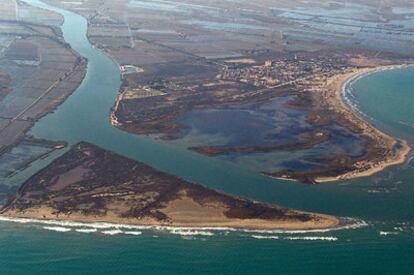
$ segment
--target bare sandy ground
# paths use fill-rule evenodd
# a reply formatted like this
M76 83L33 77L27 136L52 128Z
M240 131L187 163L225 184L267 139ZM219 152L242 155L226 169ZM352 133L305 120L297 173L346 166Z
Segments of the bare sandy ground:
M384 133L377 129L353 111L344 100L343 93L346 86L351 80L364 75L381 71L401 68L408 66L407 64L402 65L394 65L380 66L372 68L366 68L356 69L351 72L334 76L328 80L327 87L327 91L332 93L326 98L326 102L331 108L335 108L338 112L342 112L349 120L363 127L363 134L372 138L377 141L382 142L391 150L395 146L397 142L400 142L401 148L394 154L389 154L383 157L385 158L378 162L366 160L356 164L355 166L355 170L335 177L322 177L315 179L318 183L349 179L370 176L383 170L388 167L404 163L411 149L407 142L404 140L398 140Z
M252 229L261 230L284 229L288 230L309 229L316 229L333 228L340 225L340 220L332 216L317 214L314 219L304 222L288 220L274 220L252 219L230 219L224 216L221 210L214 207L207 209L203 209L201 213L197 210L190 209L194 206L193 202L185 201L176 202L176 205L170 205L166 212L173 211L170 215L171 221L167 222L162 222L149 218L136 219L126 218L121 218L117 215L110 213L104 216L87 216L76 213L68 215L58 214L53 213L56 210L49 208L40 208L32 209L22 212L8 211L1 216L17 218L26 218L42 220L60 220L76 222L84 222L88 223L95 222L108 222L118 224L146 226L161 226L184 227L192 227L196 228L207 227L217 228L226 227L238 229Z

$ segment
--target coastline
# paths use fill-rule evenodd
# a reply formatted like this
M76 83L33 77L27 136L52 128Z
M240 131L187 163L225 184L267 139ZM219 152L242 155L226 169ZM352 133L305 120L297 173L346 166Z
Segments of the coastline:
M72 209L65 214L56 215L56 209L51 211L42 207L35 207L25 213L10 211L8 214L13 217L26 216L27 218L50 219L56 218L69 221L74 220L81 220L87 222L95 221L96 222L116 222L140 225L145 226L193 226L198 227L213 226L218 228L222 226L246 229L252 228L259 229L304 229L313 228L315 229L336 227L340 222L336 217L311 213L307 213L283 208L260 205L258 208L264 207L271 212L280 212L281 217L264 218L260 219L256 217L262 214L259 210L259 215L242 213L241 218L238 218L238 212L232 213L225 218L221 215L232 209L228 209L221 205L214 205L216 208L216 216L205 216L206 211L211 212L211 205L205 205L206 210L196 215L193 213L184 213L188 216L179 215L177 210L176 203L172 205L168 205L172 218L172 222L162 222L151 219L135 219L115 217L114 215L86 215L79 213L75 215ZM256 205L260 203L234 198L229 196L224 198L224 194L212 194L218 196L222 199L226 199L239 204L247 210L252 210L243 203L250 203ZM131 194L122 194L115 190L107 197L127 196ZM109 194L94 194L97 196L92 198L97 200L108 195ZM63 184L50 192L55 192L60 188L64 189L67 184ZM300 220L304 218L299 216L309 216L310 220ZM62 179L56 178L58 182L65 181L64 175ZM69 202L71 203L76 196L70 196ZM30 206L34 197L30 197L28 206ZM76 182L76 176L69 174L69 178L74 177ZM211 193L217 191L207 190ZM102 207L95 207L100 210ZM148 192L150 196L153 193ZM142 194L138 191L137 194ZM135 202L137 200L130 200Z
M370 176L381 171L382 171L388 167L404 163L406 160L411 149L407 142L404 140L395 138L379 130L355 111L344 98L347 87L353 80L371 74L384 71L405 68L411 66L410 64L401 64L397 65L384 65L371 68L362 68L356 69L351 72L334 76L329 79L327 85L326 85L328 93L331 92L330 97L325 100L329 108L333 108L337 113L345 115L351 123L362 125L363 131L361 135L365 135L375 140L382 140L390 151L399 143L401 147L397 151L395 154L386 156L382 161L377 161L364 160L356 163L355 170L333 177L319 177L315 179L315 183L322 183Z
M282 228L266 229L244 228L240 228L223 226L219 227L205 226L204 227L198 226L182 226L160 225L143 225L119 223L109 222L79 221L67 219L66 220L48 219L42 219L19 217L11 217L0 215L0 222L25 224L42 225L46 227L57 227L57 229L65 228L61 232L73 231L82 232L83 229L85 233L99 232L96 230L108 230L112 229L121 230L141 230L162 231L166 231L173 234L178 234L182 231L184 235L190 234L199 235L204 235L204 232L218 232L222 231L233 232L269 234L303 234L324 233L336 231L358 229L368 226L368 223L363 220L348 218L341 218L339 223L335 226L327 228L297 228L299 229L291 228L284 229ZM120 233L127 233L125 232L117 232Z
M266 230L277 229L313 229L332 228L345 223L344 219L334 216L300 211L229 195L154 169L146 165L84 142L73 146L72 149L57 159L26 182L0 211L1 217L25 218L41 220L60 220L86 222L105 222L143 226L204 227L225 227ZM118 164L107 168L108 163Z
M311 214L318 218L322 218L325 220L313 220L308 222L276 221L268 221L257 219L237 219L226 221L202 221L202 218L195 218L191 223L183 222L177 222L165 223L149 219L132 219L115 217L115 216L109 218L77 215L52 214L48 211L40 210L28 211L24 213L9 211L0 215L0 218L13 219L29 219L45 222L54 221L58 222L81 223L89 224L104 223L126 226L132 226L152 228L160 227L175 228L209 228L214 229L227 228L231 228L235 230L325 230L349 225L349 221L331 216L320 214ZM304 213L310 214L307 212L299 212Z
M314 178L314 183L324 183L357 178L370 176L382 171L388 167L401 164L405 162L411 149L409 145L405 140L393 137L381 131L374 126L362 116L355 111L345 97L345 92L349 84L353 81L364 76L383 71L405 68L413 65L408 64L377 65L370 67L355 68L350 71L333 75L327 78L326 82L322 89L317 88L311 93L321 101L325 108L331 110L339 116L345 118L350 126L354 125L361 128L360 135L368 137L379 146L387 151L381 159L377 156L373 158L368 157L364 159L356 161L352 170L335 176L318 176ZM122 125L115 114L123 95L121 91L118 95L114 104L109 113L109 120L112 126L122 129ZM275 179L285 180L299 182L297 179L287 176L285 177L261 173Z
M229 222L205 222L179 223L165 223L149 219L133 220L125 218L113 217L109 218L78 215L53 214L47 209L40 210L36 209L35 211L25 211L25 213L10 211L0 214L0 222L5 221L25 223L36 223L62 225L68 225L90 227L103 226L107 227L122 228L153 229L181 229L179 228L192 229L225 230L242 231L283 231L326 231L356 228L367 225L367 223L348 218L337 217L321 214L317 214L293 210L295 212L314 215L315 217L325 219L317 221L313 220L304 224L299 222L283 221L277 221L271 224L266 224L263 220L257 219L244 220L240 219ZM46 212L50 212L48 216Z
M10 150L22 141L27 134L33 127L35 123L44 117L53 112L64 102L72 95L81 84L85 78L86 74L87 61L82 58L79 64L75 64L69 72L66 72L64 76L54 82L34 101L20 113L16 117L12 118L10 122L1 128L0 131L6 131L8 127L12 127L14 123L22 117L28 112L35 108L38 103L46 98L50 93L54 92L57 87L66 81L72 81L71 77L81 76L73 80L78 82L75 88L66 88L62 94L55 98L50 100L49 105L45 106L35 117L33 120L26 120L30 123L21 132L14 136L13 140L7 144L0 147L0 155ZM75 55L78 57L80 55Z

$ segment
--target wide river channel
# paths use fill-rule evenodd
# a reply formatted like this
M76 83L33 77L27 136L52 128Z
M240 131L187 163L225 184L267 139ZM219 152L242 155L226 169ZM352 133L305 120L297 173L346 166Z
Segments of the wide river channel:
M202 156L164 142L141 136L132 135L111 126L107 117L117 95L120 84L120 73L117 65L103 53L91 45L86 37L87 21L80 15L45 4L36 0L24 0L32 5L54 11L63 15L65 20L62 28L65 39L77 53L88 59L87 75L79 88L54 112L37 122L31 132L36 137L55 140L63 140L73 144L84 140L126 156L146 163L167 172L228 193L299 209L355 218L367 225L352 229L316 232L236 232L229 230L204 230L194 231L148 230L132 231L96 228L66 225L54 226L50 232L50 225L31 223L0 221L0 274L10 274L41 273L46 274L83 272L89 274L105 274L135 272L139 271L147 274L174 273L272 273L276 272L309 273L334 272L339 274L352 272L367 273L414 273L414 164L411 159L402 165L390 168L372 177L315 186L310 186L271 179L228 162ZM347 96L358 111L379 128L392 135L405 138L412 145L414 141L414 68L381 72L362 77L349 84ZM38 161L18 176L23 180L50 162L56 154L48 159Z

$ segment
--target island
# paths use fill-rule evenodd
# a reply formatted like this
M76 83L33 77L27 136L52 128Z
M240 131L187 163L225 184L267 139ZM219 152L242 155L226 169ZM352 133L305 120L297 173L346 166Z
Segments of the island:
M81 142L75 145L66 153L54 161L22 185L15 196L9 197L1 212L1 216L91 222L109 222L121 224L146 225L163 225L184 227L224 227L258 229L293 229L326 228L337 226L347 221L331 216L298 211L267 204L239 197L234 197L202 186L160 171L142 163L127 158L85 142Z

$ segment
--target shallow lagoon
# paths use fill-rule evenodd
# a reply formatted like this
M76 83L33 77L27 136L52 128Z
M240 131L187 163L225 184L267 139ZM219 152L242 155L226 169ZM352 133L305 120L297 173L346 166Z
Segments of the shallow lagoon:
M227 147L248 146L259 146L275 144L284 144L300 140L300 134L309 131L327 130L333 135L330 139L310 149L290 151L286 152L282 150L272 152L245 154L235 153L219 156L217 158L231 161L249 169L261 172L274 172L285 168L300 169L306 169L323 165L319 163L313 163L305 159L318 157L322 155L341 154L347 154L353 157L362 156L366 151L361 144L361 140L345 129L335 124L321 128L315 127L306 122L306 112L286 106L293 97L278 97L267 103L220 109L195 110L184 115L177 122L186 126L178 135L178 140L171 142L185 148L196 146L223 146Z
M66 13L65 36L77 50L90 59L88 75L84 84L55 113L44 118L32 131L40 136L55 138L66 137L71 143L83 139L94 142L101 146L145 162L161 169L230 193L297 208L360 218L366 220L370 226L358 229L331 232L313 236L338 238L336 242L320 239L285 239L283 234L272 234L277 238L259 239L242 233L226 235L225 231L210 238L201 236L191 238L154 231L146 232L139 236L75 232L53 232L37 225L0 222L0 273L26 274L28 269L34 273L50 274L93 273L156 273L160 274L205 272L210 273L314 273L411 273L414 268L414 248L413 231L414 210L413 161L401 166L394 167L368 178L316 186L304 186L266 178L226 162L200 156L163 143L140 137L134 137L110 127L107 121L107 113L116 95L119 84L119 73L114 64L104 56L91 49L82 33L70 33L74 26L86 26L86 22L70 13ZM412 102L414 95L411 89L414 85L413 68L391 72L386 72L365 78L354 84L356 97L362 110L376 119L375 124L393 134L404 136L413 144L414 134L411 128L402 126L398 121L414 118L412 105L400 105L401 101ZM364 96L370 99L375 95L375 101L364 102Z

